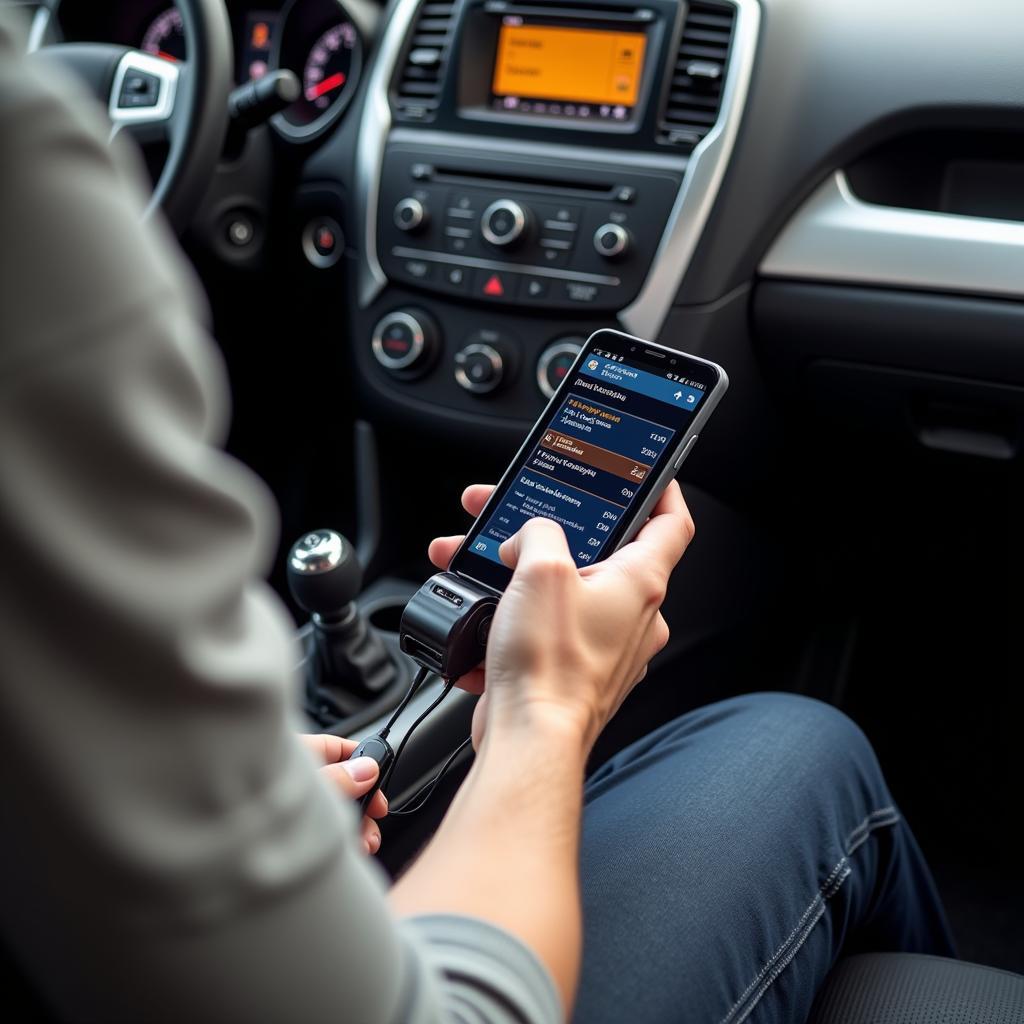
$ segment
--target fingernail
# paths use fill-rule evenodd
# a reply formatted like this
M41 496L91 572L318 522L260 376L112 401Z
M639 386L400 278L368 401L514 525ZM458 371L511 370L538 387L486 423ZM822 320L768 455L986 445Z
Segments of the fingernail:
M342 763L342 767L355 782L364 782L372 780L376 777L378 770L377 762L372 757L362 756Z
M380 846L381 838L378 834L374 833L369 836L367 840L370 854L376 853Z

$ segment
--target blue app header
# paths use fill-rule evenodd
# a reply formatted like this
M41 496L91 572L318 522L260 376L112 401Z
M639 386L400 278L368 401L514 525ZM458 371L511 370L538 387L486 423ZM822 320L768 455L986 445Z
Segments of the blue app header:
M608 385L614 385L681 408L694 411L704 396L705 392L623 363L592 355L585 360L580 369L582 374Z

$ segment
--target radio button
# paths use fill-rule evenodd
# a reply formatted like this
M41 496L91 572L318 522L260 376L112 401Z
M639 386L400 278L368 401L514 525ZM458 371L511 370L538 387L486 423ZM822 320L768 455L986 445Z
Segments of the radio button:
M597 285L583 282L567 281L562 284L562 294L565 299L573 303L588 304L596 302L601 297L602 289Z
M415 233L426 226L428 219L428 211L421 201L413 197L407 197L402 199L396 204L393 215L395 225L401 230L408 233Z
M444 267L442 278L445 284L450 290L455 290L460 292L464 292L468 289L469 275L469 271L463 267L454 266Z
M414 260L407 260L403 265L404 273L410 278L418 282L426 282L431 280L435 269L434 264L424 260L412 259Z
M593 240L594 248L599 255L607 259L613 259L620 258L626 254L630 246L631 240L629 232L619 224L607 223L596 229Z
M531 276L524 277L520 292L520 298L526 300L539 301L546 298L549 291L550 283L547 278Z
M564 267L568 266L570 253L568 251L551 248L544 248L540 251L544 266Z
M499 248L511 247L522 238L527 229L529 221L528 211L515 201L508 199L498 199L491 203L485 210L481 217L481 231L485 240L492 245Z

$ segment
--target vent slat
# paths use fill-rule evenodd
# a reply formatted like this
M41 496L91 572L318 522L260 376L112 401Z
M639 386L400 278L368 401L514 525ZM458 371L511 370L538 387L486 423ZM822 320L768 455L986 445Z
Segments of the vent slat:
M680 58L698 59L707 59L724 61L727 55L728 47L711 47L704 45L689 44L684 42L680 47L679 52Z
M392 94L392 102L396 119L422 122L433 120L443 86L443 81L450 44L450 39L457 3L426 0L417 12L403 65Z
M714 126L719 116L722 90L735 24L736 11L733 5L694 0L688 9L668 91L660 119L657 140L660 144L691 150L703 139Z

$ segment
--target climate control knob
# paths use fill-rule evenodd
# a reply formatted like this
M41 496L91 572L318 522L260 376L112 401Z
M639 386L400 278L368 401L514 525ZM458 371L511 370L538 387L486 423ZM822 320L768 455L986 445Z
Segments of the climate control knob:
M631 243L631 237L628 231L619 224L607 223L598 228L594 235L593 241L594 247L598 254L608 260L622 258L627 252Z
M396 204L393 215L395 225L401 230L408 233L414 233L424 228L428 220L428 211L421 201L413 197L407 197L402 199Z
M569 336L556 340L543 351L537 365L537 384L542 394L548 399L552 397L576 359L585 342L585 338Z
M491 203L484 211L481 217L481 232L485 240L492 245L499 248L508 248L513 246L522 238L529 224L529 212L516 201L509 199L498 199Z
M433 319L421 310L411 309L400 309L387 314L378 322L372 334L371 347L374 357L381 366L391 372L407 376L427 368L437 351L440 335L439 329Z
M458 384L466 390L476 394L484 394L492 392L499 387L505 374L505 364L501 352L492 345L484 343L471 343L455 354L455 378Z

